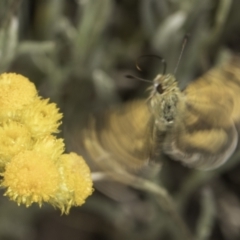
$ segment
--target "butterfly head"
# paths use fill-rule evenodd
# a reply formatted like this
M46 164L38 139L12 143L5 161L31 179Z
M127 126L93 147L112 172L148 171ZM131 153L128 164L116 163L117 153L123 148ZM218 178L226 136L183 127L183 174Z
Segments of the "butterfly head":
M181 104L179 104L182 96L182 94L178 87L177 82L174 76L170 74L166 74L168 75L157 75L157 76L154 80L153 86L151 88L152 91L149 100L150 104L150 108L157 124L163 127L171 127L174 123L176 121L176 117L178 116L179 109Z

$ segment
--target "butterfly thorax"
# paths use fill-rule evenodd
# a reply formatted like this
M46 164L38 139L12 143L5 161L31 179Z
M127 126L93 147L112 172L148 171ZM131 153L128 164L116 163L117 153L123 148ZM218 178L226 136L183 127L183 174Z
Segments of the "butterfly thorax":
M154 80L154 82L149 100L150 111L151 111L155 120L156 125L158 126L159 130L164 131L174 126L178 120L179 116L179 112L183 109L184 103L184 98L182 93L178 87L176 79L173 75L167 74L169 75L158 75Z

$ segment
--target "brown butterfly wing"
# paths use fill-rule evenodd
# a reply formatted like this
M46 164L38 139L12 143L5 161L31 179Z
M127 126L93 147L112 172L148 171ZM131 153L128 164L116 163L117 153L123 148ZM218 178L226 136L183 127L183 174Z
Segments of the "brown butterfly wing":
M183 127L177 135L169 134L164 145L164 149L167 154L191 167L207 170L215 168L223 164L234 152L238 141L238 134L236 128L240 118L240 112L238 106L240 102L240 62L239 58L233 58L231 61L221 67L216 68L210 71L200 78L190 84L184 92L185 94L186 108L182 118L184 122Z
M180 100L185 102L185 108L179 112L178 121L172 128L163 133L160 132L156 126L152 115L149 110L146 102L142 100L128 103L121 107L118 107L108 111L101 118L91 117L89 125L84 132L84 144L90 159L98 165L107 169L115 171L121 169L138 169L150 160L155 159L162 152L168 155L174 159L182 161L185 165L196 168L206 170L215 168L223 164L234 153L238 140L238 135L236 127L240 119L240 113L238 105L240 101L240 61L238 57L234 57L231 61L221 67L216 68L210 71L200 78L190 84L186 89L183 96Z
M130 102L107 111L100 116L92 116L89 120L88 126L84 131L84 145L88 155L87 157L103 169L113 171L111 170L117 171L121 169L136 170L140 168L148 162L152 151L153 141L152 143L151 116L146 101L142 100Z

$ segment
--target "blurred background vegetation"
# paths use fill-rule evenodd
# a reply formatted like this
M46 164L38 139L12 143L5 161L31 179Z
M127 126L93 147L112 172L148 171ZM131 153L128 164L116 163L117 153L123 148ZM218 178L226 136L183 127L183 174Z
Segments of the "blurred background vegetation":
M65 138L69 150L77 150L81 155L81 146L72 140L68 133L83 126L89 113L102 110L108 106L139 98L146 98L145 89L149 86L143 82L125 78L126 74L138 75L135 66L135 59L144 54L156 54L164 57L167 62L167 72L172 73L176 65L185 33L191 34L177 72L180 87L184 88L190 81L204 73L231 51L236 54L240 52L240 0L141 0L137 1L117 0L0 0L0 72L16 72L24 75L36 84L40 94L57 103L64 115L61 135ZM188 169L170 160L159 174L155 174L151 181L167 190L174 200L173 204L181 217L176 220L175 216L161 208L156 200L156 194L126 186L108 185L119 193L114 196L107 196L96 190L83 207L73 208L68 216L60 216L60 212L48 206L43 206L40 210L37 205L28 209L0 196L0 240L67 240L88 240L92 239L107 240L137 239L142 240L208 239L215 240L240 240L240 166L237 161L239 154L235 154L229 163L212 172L201 172ZM151 79L162 70L160 61L149 59L143 65L144 72L140 76ZM194 238L189 235L190 231Z

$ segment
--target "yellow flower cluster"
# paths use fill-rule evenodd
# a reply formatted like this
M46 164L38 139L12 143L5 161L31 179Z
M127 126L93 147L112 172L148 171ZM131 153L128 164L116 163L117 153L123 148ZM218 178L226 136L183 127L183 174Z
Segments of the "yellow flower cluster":
M93 189L90 171L83 158L74 153L67 154L63 154L65 146L62 139L58 139L53 134L58 132L58 128L62 115L54 103L49 103L49 99L41 99L38 95L35 86L28 79L21 75L13 73L5 73L0 76L0 173L2 178L0 187L6 188L5 195L19 204L24 204L28 207L33 203L37 203L41 206L43 202L47 202L58 208L64 213L68 213L72 206L79 206L83 204L88 196L92 194Z

